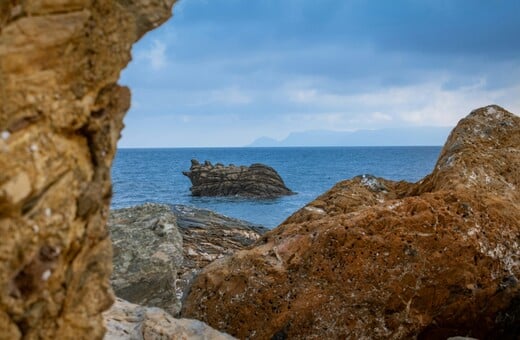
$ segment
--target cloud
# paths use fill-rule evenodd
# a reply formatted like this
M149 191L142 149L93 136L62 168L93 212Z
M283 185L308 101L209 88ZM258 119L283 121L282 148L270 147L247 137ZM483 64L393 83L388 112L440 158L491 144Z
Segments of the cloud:
M146 60L151 68L156 71L164 69L167 65L166 44L159 40L154 39L148 49L142 49L138 51L137 58L139 60Z

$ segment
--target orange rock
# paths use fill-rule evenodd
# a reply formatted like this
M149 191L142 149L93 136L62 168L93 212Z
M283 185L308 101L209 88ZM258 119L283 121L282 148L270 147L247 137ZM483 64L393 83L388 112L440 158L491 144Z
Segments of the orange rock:
M146 32L169 18L174 0L124 1L101 0L0 0L0 288L0 339L26 339L97 339L103 336L104 330L101 313L113 303L113 296L108 282L111 271L111 243L105 226L111 194L110 168L123 124L122 119L130 104L129 90L116 84L120 73L130 60L131 45Z
M457 125L449 137L432 174L417 183L393 182L369 176L361 176L340 183L296 213L277 228L267 234L251 249L238 252L234 256L212 262L197 278L183 307L183 316L199 319L220 330L241 338L270 339L396 338L444 339L450 336L461 335L483 338L516 338L520 321L520 191L520 118L497 106L488 106L474 111Z

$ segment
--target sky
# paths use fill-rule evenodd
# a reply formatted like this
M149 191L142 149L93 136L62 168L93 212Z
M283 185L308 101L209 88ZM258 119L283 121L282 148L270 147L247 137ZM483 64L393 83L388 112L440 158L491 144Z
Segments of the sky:
M173 18L135 44L132 52L133 60L122 73L120 82L132 89L132 106L125 119L126 126L118 147L198 147L245 146L261 136L281 140L291 133L312 130L353 131L357 130L425 126L453 126L473 109L490 104L497 104L520 115L520 0L403 0L381 1L356 0L181 0L174 7Z

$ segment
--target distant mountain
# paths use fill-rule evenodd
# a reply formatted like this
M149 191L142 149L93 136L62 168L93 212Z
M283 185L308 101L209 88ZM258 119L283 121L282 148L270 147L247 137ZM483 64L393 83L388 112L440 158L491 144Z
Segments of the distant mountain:
M409 127L405 128L391 128L375 130L361 130L350 132L346 132L322 130L316 130L300 132L294 132L284 139L279 141L268 137L262 137L255 140L249 147L278 147L301 146L424 146L443 145L452 128L450 127Z

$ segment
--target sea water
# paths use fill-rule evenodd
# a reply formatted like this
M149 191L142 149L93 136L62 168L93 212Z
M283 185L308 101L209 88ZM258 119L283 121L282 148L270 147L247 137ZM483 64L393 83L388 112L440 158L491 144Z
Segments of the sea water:
M328 190L339 181L363 174L370 174L389 179L416 182L432 171L441 148L437 147L301 147L297 148L180 148L158 149L118 149L112 170L113 182L113 192L112 209L127 207L148 202L189 205L212 210L225 215L245 220L271 228L275 227L297 210ZM235 197L191 197L190 192L191 181L181 173L190 169L191 159L196 159L202 162L206 160L217 163L240 165L249 165L253 163L263 163L276 169L287 186L298 194L274 199L250 199Z

